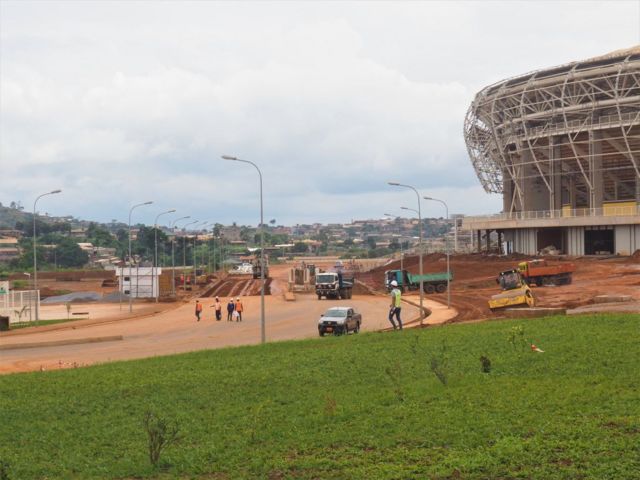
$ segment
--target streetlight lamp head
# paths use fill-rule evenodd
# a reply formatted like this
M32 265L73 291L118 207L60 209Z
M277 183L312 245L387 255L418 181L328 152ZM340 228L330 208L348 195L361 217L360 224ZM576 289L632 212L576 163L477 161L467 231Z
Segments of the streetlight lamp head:
M148 205L153 204L153 201L148 201L142 204L143 205Z
M403 206L399 207L404 210L411 210L407 207Z
M222 155L221 158L225 160L237 160L237 157L226 155Z
M400 183L396 182L388 182L387 181L388 185L395 186L400 186Z
M428 196L427 196L422 197L426 200L434 200L433 198Z
M51 190L50 194L55 194L60 193L63 191L59 189L56 190L52 191Z
M165 213L173 213L177 211L176 209L172 209L170 210L169 210Z

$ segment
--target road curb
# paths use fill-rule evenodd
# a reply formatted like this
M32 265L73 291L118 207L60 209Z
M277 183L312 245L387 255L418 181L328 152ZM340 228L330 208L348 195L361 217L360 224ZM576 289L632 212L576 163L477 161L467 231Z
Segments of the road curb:
M36 348L61 346L91 343L97 343L115 341L123 341L123 335L116 335L114 336L92 337L87 338L62 340L54 341L38 342L4 345L0 345L0 351L5 350Z

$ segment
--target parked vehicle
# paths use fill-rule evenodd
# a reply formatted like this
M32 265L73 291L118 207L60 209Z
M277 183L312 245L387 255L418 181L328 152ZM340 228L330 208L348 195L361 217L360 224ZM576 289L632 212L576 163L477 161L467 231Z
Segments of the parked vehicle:
M329 299L349 299L352 297L353 279L344 277L343 273L329 272L316 273L315 287L318 300L320 300L323 296Z
M551 285L563 285L572 283L572 274L575 270L575 265L572 263L550 263L545 260L532 260L519 263L518 268L525 282L530 285L535 284L536 286Z
M413 274L405 270L390 270L385 272L385 285L389 292L392 288L390 284L394 279L398 284L398 288L402 291L419 290L420 286L420 280L422 279L424 292L429 294L436 293L444 293L447 289L447 278L450 283L453 279L453 275L448 276L446 272L418 275Z
M362 319L360 313L357 313L353 307L331 307L319 318L318 327L319 335L332 334L336 335L347 334L350 330L357 334L360 329Z
M503 308L512 307L535 307L535 301L531 289L523 279L519 269L513 269L507 271L501 272L496 280L503 292L499 294L493 295L489 301L489 306L492 312Z

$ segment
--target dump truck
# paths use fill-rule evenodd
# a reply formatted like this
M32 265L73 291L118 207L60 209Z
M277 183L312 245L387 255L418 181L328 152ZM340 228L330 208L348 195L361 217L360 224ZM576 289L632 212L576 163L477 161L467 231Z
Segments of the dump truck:
M502 291L503 292L492 296L488 303L492 312L503 308L514 307L534 307L535 301L531 289L524 280L518 268L501 272L496 280Z
M572 274L575 270L575 265L572 263L550 263L545 260L532 260L519 263L518 268L525 282L530 285L542 286L545 285L563 285L572 283Z
M420 286L420 281L422 278L423 288L424 292L428 294L436 293L444 293L447 289L447 279L451 282L454 278L446 272L426 274L421 276L413 274L405 270L390 270L385 272L385 286L389 291L394 287L391 287L391 281L396 280L399 289L403 292L411 290L419 290Z
M252 275L255 280L261 278L261 265L260 256L251 262L252 268ZM264 261L265 266L264 277L268 278L269 273L268 264L268 260L266 255Z
M337 299L350 299L352 296L352 291L354 282L352 278L348 278L339 272L324 272L320 273L316 273L315 287L318 300L321 300L323 296L328 299L332 298Z

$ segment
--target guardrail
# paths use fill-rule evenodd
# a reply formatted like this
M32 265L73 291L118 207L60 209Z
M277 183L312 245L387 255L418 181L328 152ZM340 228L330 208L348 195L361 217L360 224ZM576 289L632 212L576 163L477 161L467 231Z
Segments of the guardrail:
M599 208L586 208L547 210L503 213L480 216L467 216L463 218L463 223L468 223L490 221L532 220L543 219L563 218L586 217L628 216L635 216L640 215L640 205L636 206L614 206Z

